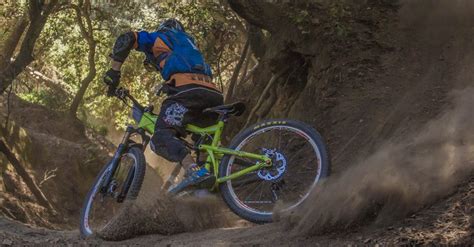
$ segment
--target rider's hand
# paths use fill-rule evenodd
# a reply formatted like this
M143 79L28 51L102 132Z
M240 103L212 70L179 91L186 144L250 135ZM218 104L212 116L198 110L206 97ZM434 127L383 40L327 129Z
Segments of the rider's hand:
M113 96L115 92L115 90L119 84L121 75L120 71L115 70L113 69L109 69L105 74L105 75L103 79L104 83L108 85L109 88L108 89L107 95L109 96Z
M116 96L116 87L109 86L107 92L107 96L109 97Z
M155 88L156 96L158 96L158 97L162 95L164 93L166 93L166 89L164 88L165 84L166 83L162 83L158 84Z

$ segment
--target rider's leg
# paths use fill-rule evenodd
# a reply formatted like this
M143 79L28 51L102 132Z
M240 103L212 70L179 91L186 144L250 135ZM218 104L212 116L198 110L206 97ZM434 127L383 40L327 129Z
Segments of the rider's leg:
M193 155L189 154L185 156L181 162L181 164L183 168L183 169L187 170L193 166L197 165L195 160L192 156Z
M151 139L150 146L153 151L159 155L172 162L179 162L185 170L185 179L175 188L176 193L192 185L200 183L211 177L208 170L197 165L186 146L177 136L183 135L185 121L184 123L185 114L193 111L179 102L167 99L163 102L155 128L155 131Z
M180 162L190 153L184 143L176 137L176 132L172 129L165 128L163 129L157 126L153 135L151 139L150 146L153 151L160 156L172 162Z
M150 147L154 152L172 162L181 162L190 152L182 141L176 138L184 132L184 122L185 114L189 112L189 109L179 101L168 98L163 101L155 127L155 131L151 139Z
M176 186L174 192L178 192L192 185L200 183L211 177L209 171L203 167L199 167L182 141L176 137L180 135L185 135L185 125L191 123L200 126L210 125L215 122L217 116L209 116L201 112L206 108L222 104L222 94L205 89L193 88L192 90L184 91L168 97L162 104L154 134L151 141L153 151L171 161L180 162L186 171L184 180Z

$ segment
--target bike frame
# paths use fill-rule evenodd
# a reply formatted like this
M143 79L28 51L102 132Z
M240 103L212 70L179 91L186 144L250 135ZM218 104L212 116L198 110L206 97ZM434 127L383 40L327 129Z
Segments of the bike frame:
M202 151L208 154L205 164L206 169L213 172L216 178L216 184L222 183L230 180L235 179L254 171L267 167L271 167L272 163L271 159L264 155L234 150L222 147L221 146L221 137L225 124L225 120L220 120L214 125L202 128L191 124L186 125L186 130L191 133L199 135L202 137L208 136L212 136L212 141L211 145L201 144L197 146L197 150ZM239 157L247 158L255 160L255 164L227 176L220 176L218 167L224 155L233 155ZM151 135L154 133L155 123L157 119L157 116L149 112L144 112L143 115L138 124L138 128L144 129L148 133Z

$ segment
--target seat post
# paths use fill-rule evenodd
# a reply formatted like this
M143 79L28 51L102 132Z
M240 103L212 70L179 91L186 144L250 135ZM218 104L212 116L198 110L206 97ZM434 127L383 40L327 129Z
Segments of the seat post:
M218 121L222 121L226 123L229 117L230 116L226 113L228 112L220 114L219 115Z

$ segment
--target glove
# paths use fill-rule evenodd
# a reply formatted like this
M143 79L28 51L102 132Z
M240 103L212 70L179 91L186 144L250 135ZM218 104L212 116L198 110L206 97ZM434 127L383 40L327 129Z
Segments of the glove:
M105 74L104 78L103 79L104 83L108 85L108 93L107 91L108 96L113 96L115 92L115 90L119 84L121 75L121 73L122 72L111 69L109 69Z

